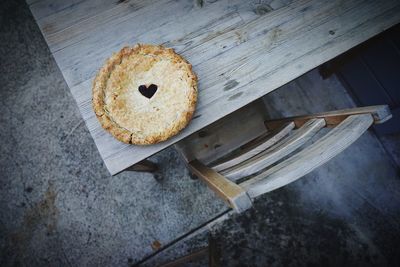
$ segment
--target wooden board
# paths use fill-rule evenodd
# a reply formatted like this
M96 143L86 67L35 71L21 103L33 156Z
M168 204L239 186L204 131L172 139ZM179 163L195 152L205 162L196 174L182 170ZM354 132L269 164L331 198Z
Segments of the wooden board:
M203 1L203 6L192 0L105 1L89 0L72 1L60 0L29 0L31 10L70 89L107 167L111 173L115 174L163 149L275 89L386 29L400 21L400 2L395 0L379 1L363 1L359 0L339 1L308 0L282 1L273 9L268 5L257 4L253 1L228 0L212 1ZM161 144L142 147L123 144L114 139L100 127L91 107L91 84L94 76L106 58L126 45L132 45L138 42L159 43L174 48L191 62L199 78L199 101L194 119L184 131L175 137Z
M188 162L197 159L206 165L216 160L247 143L248 141L268 132L264 124L266 112L262 101L258 100L230 114L223 119L216 122L206 127L197 133L193 134L177 143L175 147L183 156L185 161Z

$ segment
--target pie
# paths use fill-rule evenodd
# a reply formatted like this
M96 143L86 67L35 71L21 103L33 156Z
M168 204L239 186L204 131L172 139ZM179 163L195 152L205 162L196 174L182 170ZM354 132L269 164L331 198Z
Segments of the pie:
M139 44L133 47L126 47L111 56L99 71L93 82L92 101L95 113L103 128L109 132L116 138L125 143L140 145L154 144L164 141L178 133L189 123L195 110L197 99L197 78L190 64L181 56L175 53L173 49L154 45Z

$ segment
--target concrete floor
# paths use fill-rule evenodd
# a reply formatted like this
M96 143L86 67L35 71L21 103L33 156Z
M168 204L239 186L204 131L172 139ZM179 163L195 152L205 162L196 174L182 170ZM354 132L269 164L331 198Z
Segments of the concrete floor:
M226 210L225 205L197 180L190 179L187 171L174 150L167 149L152 158L160 164L159 181L150 174L123 173L113 177L109 175L83 122L73 99L25 3L20 1L2 1L0 11L0 72L0 141L0 266L96 266L128 266L140 262L145 266L155 265L203 246L210 236L215 239L221 251L222 266L295 266L302 265L400 266L400 184L397 168L373 133L368 132L347 150L327 164L297 182L262 197L256 201L255 208L215 225L212 229L190 233ZM313 71L267 96L265 102L271 117L350 107L354 105L344 89L334 77L324 81ZM194 265L206 266L206 259Z
M120 266L135 262L154 251L152 245L156 240L163 246L218 214L227 208L205 186L189 177L188 172L173 149L168 149L152 158L160 164L160 171L157 175L165 178L159 182L150 174L127 172L111 177L102 162L94 143L79 114L77 107L49 50L25 3L21 1L2 1L0 11L0 56L1 60L0 71L0 126L0 266L28 265L33 266L51 265Z

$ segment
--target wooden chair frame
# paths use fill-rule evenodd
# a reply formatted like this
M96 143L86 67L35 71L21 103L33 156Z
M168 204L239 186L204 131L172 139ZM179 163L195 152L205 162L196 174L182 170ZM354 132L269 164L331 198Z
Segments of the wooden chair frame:
M255 138L246 144L241 146L239 153L229 155L210 163L188 156L188 147L185 140L175 146L182 153L191 172L202 180L235 211L241 212L251 207L253 199L261 195L286 185L302 177L316 168L322 165L340 153L360 137L371 125L385 122L392 117L389 108L385 105L340 110L310 115L299 116L265 121L264 123L268 131ZM310 145L308 141L320 130L325 127L333 129ZM241 181L244 176L247 180Z

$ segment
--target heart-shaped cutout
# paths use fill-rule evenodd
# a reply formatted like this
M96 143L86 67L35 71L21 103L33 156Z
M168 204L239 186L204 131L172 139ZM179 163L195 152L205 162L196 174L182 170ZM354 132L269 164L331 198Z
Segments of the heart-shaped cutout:
M138 88L139 92L144 96L150 99L156 92L158 88L157 85L153 84L152 84L148 87L145 85L140 85Z

